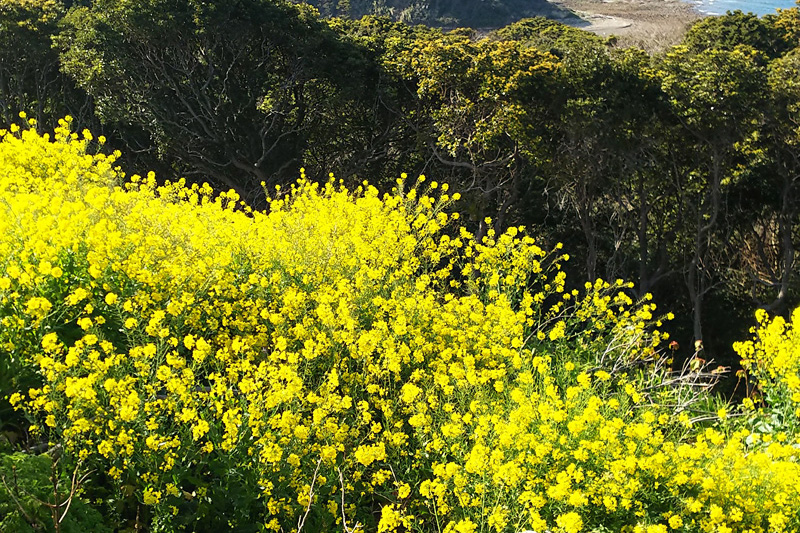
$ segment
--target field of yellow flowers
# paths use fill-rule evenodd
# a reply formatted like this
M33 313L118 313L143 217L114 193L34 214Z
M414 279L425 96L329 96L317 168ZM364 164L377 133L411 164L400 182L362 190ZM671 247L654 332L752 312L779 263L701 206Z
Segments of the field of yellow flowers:
M587 284L583 291L566 291L562 250L544 250L521 227L475 242L454 211L459 196L436 182L399 180L396 189L383 196L367 184L350 191L332 180L321 186L302 178L289 190L274 190L268 212L251 211L232 191L215 194L208 186L157 185L154 176L125 176L89 132L71 133L69 118L51 136L38 134L32 124L3 131L0 149L0 356L36 378L34 386L14 391L9 401L32 420L32 433L63 453L59 465L85 480L76 495L119 523L134 519L139 531L345 531L468 533L487 532L774 533L800 531L800 449L796 444L800 398L800 311L791 323L764 319L754 339L737 347L765 395L745 403L737 418L704 391L700 364L671 371L653 304L630 300L625 282Z

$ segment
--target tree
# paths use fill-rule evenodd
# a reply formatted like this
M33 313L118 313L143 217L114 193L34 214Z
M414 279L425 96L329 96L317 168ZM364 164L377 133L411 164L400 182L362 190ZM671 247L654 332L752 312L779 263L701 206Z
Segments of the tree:
M452 180L468 199L470 215L478 226L478 239L491 228L498 230L507 223L506 216L518 200L523 181L531 178L529 172L540 147L540 117L555 77L556 57L512 41L472 40L468 36L456 35L428 36L404 43L387 52L387 63L403 78L408 80L416 95L419 107L407 110L406 124L416 132L431 165ZM489 216L495 216L491 222L487 222Z
M747 209L743 209L737 242L740 252L736 271L740 286L747 291L755 304L769 311L786 312L793 303L792 288L797 286L797 251L800 245L800 135L800 56L796 50L771 62L768 68L768 104L764 113L764 122L759 135L750 144L751 161L756 174L752 180L755 184L745 191Z
M440 34L439 30L393 22L387 17L366 16L359 20L333 19L327 22L345 44L358 53L341 54L348 61L336 69L351 87L346 91L339 91L340 96L326 115L326 126L319 133L327 139L314 139L306 152L305 161L326 174L330 171L343 178L369 177L371 183L389 189L396 185L395 181L401 173L425 172L425 154L414 128L407 127L407 119L418 107L416 90L411 83L399 76L393 66L387 65L387 50L407 45L418 38ZM348 75L357 71L358 77Z
M91 124L93 112L91 100L66 77L60 73L58 53L52 49L51 39L58 32L58 24L66 12L65 4L52 0L33 0L22 2L15 0L2 0L0 4L0 120L6 125L19 120L18 113L24 111L37 120L43 129L51 129L57 120L69 113L87 126Z
M493 32L493 37L503 40L517 41L524 45L533 46L543 51L548 51L560 58L577 47L594 46L601 46L604 42L602 38L592 33L566 25L561 22L541 17L535 17L521 20Z
M728 11L725 15L703 18L691 27L684 37L681 44L687 46L691 51L696 53L712 49L718 49L731 51L738 46L747 46L762 52L770 58L777 57L792 47L792 43L784 32L773 23L774 15L760 18L756 15L737 10L732 12Z
M685 212L686 238L685 276L693 315L693 332L695 340L703 340L702 320L704 299L713 286L718 266L714 264L715 248L726 240L717 232L731 227L724 223L727 191L737 178L736 156L741 142L753 134L765 100L766 72L764 55L751 48L740 46L732 50L710 49L695 53L686 46L678 46L667 54L662 65L663 88L669 96L674 115L680 124L678 146L689 151L681 155L680 148L675 152L675 168L682 168L673 175L679 188L681 207Z
M312 0L307 3L315 6L325 16L338 16L356 19L369 15L384 16L403 23L447 27L467 26L475 28L500 27L526 17L537 16L550 16L554 18L565 18L573 16L571 12L542 0L390 0Z
M341 66L352 67L341 58L351 52L319 18L312 8L296 6L282 0L240 0L222 3L211 3L198 0L149 0L141 2L118 2L111 0L95 0L90 7L76 7L65 17L65 28L56 41L62 52L63 69L96 98L99 116L106 122L144 127L161 157L171 162L177 172L238 190L245 199L258 205L263 197L262 182L269 186L295 178L311 138L325 143L326 115L348 95L348 81L361 79L354 71L343 76Z

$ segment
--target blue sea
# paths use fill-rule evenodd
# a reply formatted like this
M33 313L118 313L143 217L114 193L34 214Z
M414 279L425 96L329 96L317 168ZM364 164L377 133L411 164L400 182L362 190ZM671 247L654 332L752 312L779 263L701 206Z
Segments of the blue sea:
M728 11L740 10L744 12L750 12L760 16L762 15L775 13L777 8L791 8L797 5L794 0L696 0L692 2L701 13L712 15L717 15L724 14Z

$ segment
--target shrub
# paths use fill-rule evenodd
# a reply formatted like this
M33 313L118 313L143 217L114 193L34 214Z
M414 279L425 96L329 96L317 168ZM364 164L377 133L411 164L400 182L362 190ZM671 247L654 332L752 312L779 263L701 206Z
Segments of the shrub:
M751 397L746 399L744 405L760 432L780 435L780 440L785 440L788 435L796 436L800 427L800 308L794 310L788 321L779 316L771 318L761 309L755 314L759 325L752 330L754 339L734 344L735 351L742 357L742 365L756 380L758 391L756 398L758 407Z
M30 455L21 453L5 454L0 453L0 530L21 532L52 531L67 533L82 533L88 531L95 533L103 533L112 531L103 523L101 515L78 497L77 493L80 489L80 480L77 476L73 478L61 474L50 456L46 455Z
M208 186L157 185L154 176L124 178L109 156L86 154L95 141L69 132L65 121L52 141L28 129L6 133L0 146L0 217L2 350L35 371L40 385L16 392L10 400L39 422L33 429L63 448L74 464L98 471L94 487L108 485L124 514L131 497L152 531L354 530L360 524L370 531L590 531L788 531L800 527L797 448L780 444L749 450L742 430L727 436L724 425L700 428L691 423L699 397L686 394L699 371L671 372L658 349L662 337L652 304L631 302L624 282L588 284L584 291L566 291L559 250L545 251L518 227L476 242L449 207L458 198L436 183L399 184L384 197L367 185L351 192L331 181L321 186L302 179L288 191L276 190L268 213L251 211L231 191L214 196Z

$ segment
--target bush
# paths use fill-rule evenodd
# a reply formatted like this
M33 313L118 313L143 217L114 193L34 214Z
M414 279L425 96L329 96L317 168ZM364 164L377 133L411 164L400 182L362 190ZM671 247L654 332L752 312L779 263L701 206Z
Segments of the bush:
M754 395L756 402L751 397L744 401L745 412L749 415L757 430L768 435L777 434L782 442L790 436L796 437L800 428L800 308L794 310L788 321L779 316L772 318L763 310L759 310L756 315L758 326L752 330L755 339L735 344L734 348L741 358L743 366L756 381L757 389Z
M384 197L367 184L352 193L332 181L321 186L302 179L288 191L276 190L268 213L251 211L231 191L214 196L208 186L157 185L154 176L125 178L109 157L85 153L95 144L89 133L71 134L65 121L52 141L28 129L6 132L0 145L0 190L5 201L0 216L2 343L5 352L34 371L41 385L13 393L12 402L39 422L32 429L63 448L68 459L98 473L86 492L111 490L108 505L148 523L150 531L355 530L359 524L371 531L615 531L790 531L800 528L797 449L787 444L749 450L744 430L730 434L719 420L715 427L692 424L711 400L693 392L702 368L670 372L652 303L630 301L625 282L588 284L584 292L566 292L559 250L545 251L518 227L476 242L449 207L458 197L436 183L399 184Z
M76 476L72 478L60 474L57 465L48 454L30 455L19 453L0 454L0 531L32 532L43 531L56 531L66 533L81 533L89 531L93 533L103 533L112 531L103 524L102 516L78 497L77 493L80 489L80 479Z

